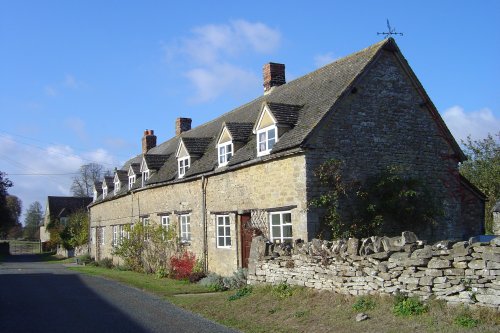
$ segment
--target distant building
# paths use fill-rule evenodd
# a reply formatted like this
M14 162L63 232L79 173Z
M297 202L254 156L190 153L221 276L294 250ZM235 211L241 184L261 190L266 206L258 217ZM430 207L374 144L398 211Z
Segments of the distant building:
M353 177L364 179L394 165L406 167L412 175L424 179L442 205L443 213L437 226L419 231L420 239L454 238L459 239L482 233L484 217L484 196L458 174L458 163L466 158L393 39L389 38L290 82L285 82L285 65L270 63L264 66L264 95L211 121L191 129L191 118L178 118L176 122L176 136L158 145L153 130L146 130L142 139L142 153L125 163L112 178L107 178L95 187L94 201L90 206L92 237L91 254L97 258L112 257L113 244L119 242L124 224L141 223L156 223L167 227L176 225L180 240L205 263L209 270L228 276L239 267L246 267L252 233L261 233L274 242L288 242L298 239L311 240L320 230L320 211L308 207L309 200L318 193L318 184L313 174L319 165L332 158L342 160Z

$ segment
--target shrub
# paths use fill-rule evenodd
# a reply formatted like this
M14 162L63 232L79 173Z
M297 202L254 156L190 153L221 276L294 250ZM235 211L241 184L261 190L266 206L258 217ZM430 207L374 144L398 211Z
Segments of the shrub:
M227 277L223 278L223 283L225 288L230 290L242 288L242 287L246 286L247 282L247 273L248 273L247 269L243 268L239 268L237 271L233 272L233 276L231 277Z
M354 310L361 311L366 311L371 310L375 308L375 302L372 297L366 296L361 296L356 299L356 301L352 307Z
M78 257L78 258L82 264L86 265L90 264L93 260L91 256L89 255L91 254L84 254Z
M162 267L160 267L156 272L155 274L158 279L164 278L168 275L166 270Z
M96 262L98 267L102 267L110 269L113 268L113 262L111 258L104 258Z
M469 313L465 312L455 317L454 323L459 326L466 328L472 328L477 327L480 322L478 319L474 319Z
M292 296L293 292L293 290L291 286L284 282L272 287L272 295L273 295L278 298L283 299Z
M192 283L196 283L198 282L205 277L206 277L206 274L203 272L198 272L194 271L196 272L191 273L189 277L189 282Z
M229 302L230 301L233 301L241 298L252 293L253 290L251 286L245 286L245 287L238 289L238 290L235 294L228 297Z
M170 257L171 277L175 279L187 279L193 271L193 269L196 263L196 258L194 254L186 251L179 255Z
M223 279L220 275L213 273L209 273L206 277L200 280L199 283L200 285L205 286L211 291L222 291L226 290L225 285L224 287Z
M427 312L427 306L423 303L416 297L410 297L404 293L397 293L395 296L395 303L393 307L393 314L400 316L407 316L420 315Z

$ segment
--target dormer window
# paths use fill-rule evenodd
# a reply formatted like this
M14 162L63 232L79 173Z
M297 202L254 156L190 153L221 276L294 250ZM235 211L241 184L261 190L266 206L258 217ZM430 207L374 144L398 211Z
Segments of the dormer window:
M134 182L135 184L136 179L136 175L135 174L133 175L128 177L128 188L129 190L132 189Z
M261 156L269 154L275 144L277 140L277 127L273 125L257 131L257 142L258 156Z
M115 195L119 192L121 187L121 183L117 173L116 172L114 179L114 195Z
M93 201L95 202L97 200L98 194L97 190L95 188L93 191Z
M107 186L103 186L103 198L106 198L108 193L108 189Z
M226 143L220 144L218 146L219 166L226 166L233 154L233 144L230 142Z
M141 164L140 171L142 174L142 187L144 187L146 183L150 176L150 171L148 167L145 159L143 159Z
M178 172L179 178L183 178L185 174L188 170L190 166L190 158L189 156L187 157L179 158L178 161Z

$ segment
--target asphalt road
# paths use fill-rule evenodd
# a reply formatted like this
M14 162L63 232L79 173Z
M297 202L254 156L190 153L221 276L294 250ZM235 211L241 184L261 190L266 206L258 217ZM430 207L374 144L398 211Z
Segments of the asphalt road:
M67 333L88 332L228 332L234 331L179 308L160 298L125 285L98 277L88 276L69 270L62 265L37 261L35 255L9 256L0 266L0 332L63 332Z

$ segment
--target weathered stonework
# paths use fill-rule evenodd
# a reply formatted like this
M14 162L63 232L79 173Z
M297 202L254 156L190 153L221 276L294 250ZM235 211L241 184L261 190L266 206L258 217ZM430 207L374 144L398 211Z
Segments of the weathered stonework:
M491 307L500 310L500 270L495 268L500 264L500 256L484 257L486 253L495 254L500 253L500 248L494 240L489 243L461 243L459 247L464 246L473 256L459 257L453 254L444 255L442 250L425 245L421 242L416 242L416 249L410 252L397 252L393 253L381 252L363 256L358 253L349 253L346 248L336 246L343 240L333 242L321 241L323 250L320 254L314 252L312 243L296 245L291 255L276 256L277 249L264 246L266 239L256 237L252 243L252 256L250 262L248 284L275 284L284 282L289 284L353 295L376 294L390 294L400 291L426 299L433 296L453 304L464 304ZM462 268L450 268L457 258L466 265ZM416 257L430 257L420 261L414 261Z

